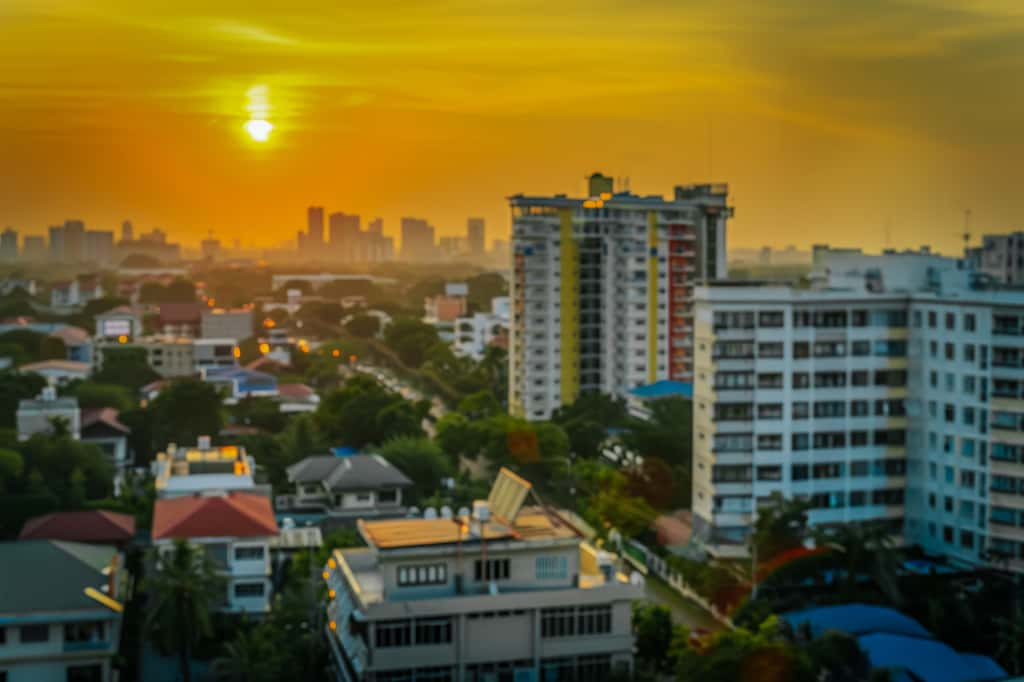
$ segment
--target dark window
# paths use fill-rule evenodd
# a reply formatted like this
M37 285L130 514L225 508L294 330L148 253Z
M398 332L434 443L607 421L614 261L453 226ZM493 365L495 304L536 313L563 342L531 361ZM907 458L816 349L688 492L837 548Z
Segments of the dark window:
M810 353L810 346L808 342L793 342L793 357L800 359L809 357Z
M791 477L793 481L802 480L808 480L809 468L807 464L794 464L791 469Z
M411 638L412 630L410 621L406 620L398 620L394 621L380 621L375 624L375 646L379 648L396 647L402 647L411 645Z
M261 582L246 582L244 583L236 583L234 586L234 596L238 598L263 597L265 593L265 585Z
M542 638L555 638L572 636L576 634L576 626L575 609L571 607L559 607L557 608L549 608L541 610L541 634Z
M236 561L262 560L264 557L264 548L261 546L254 546L252 547L235 547L234 552L234 557Z
M510 571L510 562L508 558L497 558L499 559L476 560L474 563L474 577L476 581L492 581L505 580L509 579Z
M440 618L419 619L415 621L415 641L416 645L444 644L450 643L452 639L452 622L450 617Z
M611 618L612 614L610 605L596 605L592 606L580 606L578 612L578 635L607 634L611 632Z
M19 638L21 643L37 643L49 641L49 625L27 625L20 627L20 634Z
M69 666L66 670L66 682L103 682L103 666L99 664L92 664L90 665L83 665ZM0 676L0 682L4 679Z
M89 642L96 643L106 641L105 632L105 624L101 621L88 621L84 622L67 623L64 627L64 642L80 643Z

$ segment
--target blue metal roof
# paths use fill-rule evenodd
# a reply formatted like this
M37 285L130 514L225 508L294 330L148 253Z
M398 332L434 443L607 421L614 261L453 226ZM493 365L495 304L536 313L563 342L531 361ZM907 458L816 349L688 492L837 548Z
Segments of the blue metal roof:
M901 682L912 680L923 682L981 682L1006 679L1007 673L991 658L973 654L962 654L936 639L920 623L893 609L863 604L851 604L816 608L782 614L781 618L796 630L806 623L815 639L830 630L842 632L855 636L874 668L884 668L893 671L893 679Z
M796 630L805 622L810 626L813 637L820 637L825 631L835 630L854 635L873 633L885 633L927 638L933 637L925 628L916 621L891 608L861 604L850 604L846 605L829 606L785 613L780 616Z
M642 399L655 399L676 396L692 399L693 395L693 386L691 383L669 380L663 380L654 383L632 389L629 394Z

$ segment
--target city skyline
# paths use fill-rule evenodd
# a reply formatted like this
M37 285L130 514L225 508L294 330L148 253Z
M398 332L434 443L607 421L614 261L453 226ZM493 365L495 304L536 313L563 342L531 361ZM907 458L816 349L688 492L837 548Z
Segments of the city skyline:
M57 218L76 217L99 229L113 229L127 216L195 242L212 230L224 241L241 238L267 245L289 237L303 226L302 211L310 204L340 206L364 216L381 216L393 235L402 216L429 216L441 237L461 233L466 215L485 217L493 236L502 237L510 225L504 198L512 194L579 194L590 171L630 178L633 192L667 194L674 182L729 182L737 211L730 242L737 247L846 241L851 233L868 249L932 244L943 253L958 250L967 208L974 233L1016 230L1024 207L1011 171L1024 143L1015 124L1024 108L1018 93L1024 19L1015 3L936 0L885 6L818 6L812 11L792 1L754 9L745 3L668 7L654 1L625 8L570 2L541 20L530 2L479 11L464 3L308 11L226 3L216 11L194 2L146 9L111 0L87 4L14 0L0 9L0 147L7 162L0 171L0 225L37 235Z

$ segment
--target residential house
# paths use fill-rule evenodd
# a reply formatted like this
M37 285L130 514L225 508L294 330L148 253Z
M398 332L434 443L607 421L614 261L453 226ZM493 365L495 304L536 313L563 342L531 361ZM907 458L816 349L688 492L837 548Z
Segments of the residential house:
M76 397L57 397L55 388L47 385L37 399L24 399L19 402L16 414L17 436L19 441L26 441L33 435L39 433L54 433L56 420L62 420L66 426L69 434L77 440L80 436L80 412Z
M61 360L53 359L37 362L24 364L17 370L22 374L37 374L47 379L49 384L53 385L62 386L71 381L87 379L93 371L90 362L81 362L69 360Z
M76 511L56 512L31 518L24 523L19 535L19 540L56 540L79 543L109 545L123 548L135 538L135 521L132 516L105 510L84 510Z
M111 682L117 678L112 661L117 656L121 632L123 601L127 592L127 577L122 556L116 547L50 540L30 540L0 543L0 573L4 587L0 592L0 678L7 682Z
M159 329L163 334L194 338L199 335L202 313L205 307L198 303L163 303L159 305L158 320Z
M49 337L60 339L64 344L66 352L66 359L72 361L90 363L92 354L92 342L88 331L79 327L68 325L59 325L49 333Z
M118 469L122 469L130 464L128 441L131 431L129 427L119 421L119 412L116 408L104 407L102 408L81 408L80 413L80 437L83 442L97 445Z
M331 517L354 519L359 518L404 516L406 510L402 503L402 491L413 484L409 478L380 455L352 455L343 456L328 455L307 457L286 469L289 483L294 485L294 495L278 497L279 504L296 508L318 508L326 510Z
M90 301L103 297L104 293L98 277L94 276L83 276L72 280L57 282L52 285L50 292L50 307L56 310L67 310L80 308Z
M231 613L265 613L270 610L272 589L270 545L278 535L278 527L269 500L264 496L236 491L222 494L198 495L157 500L154 506L152 537L154 546L162 556L172 550L174 541L183 540L204 550L227 581L224 603L216 605L220 610Z
M205 370L215 368L237 368L239 358L241 353L236 340L228 338L205 338L193 340L193 355L194 369L195 373L201 373Z
M213 447L208 436L203 436L195 447L183 448L170 443L164 452L158 453L150 466L158 498L189 496L195 494L211 494L238 491L265 495L269 498L271 488L267 485L257 485L254 480L255 460L242 446L229 445Z
M142 335L144 330L142 316L137 309L126 305L122 305L94 316L96 336L103 339L116 340L122 337L128 340L133 340L137 337Z

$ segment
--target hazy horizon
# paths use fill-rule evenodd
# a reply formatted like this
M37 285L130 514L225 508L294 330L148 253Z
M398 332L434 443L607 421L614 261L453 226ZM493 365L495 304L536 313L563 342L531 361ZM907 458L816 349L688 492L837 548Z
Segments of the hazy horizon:
M116 229L128 218L139 232L157 226L189 245L212 232L225 243L273 245L304 229L307 205L385 219L385 233L396 236L400 216L426 217L444 235L463 234L467 216L486 217L489 240L508 234L507 194L582 194L584 175L596 171L630 179L633 192L669 195L675 183L729 182L736 215L728 236L731 249L829 242L872 249L930 244L944 252L958 252L965 209L971 209L973 234L1021 229L1024 199L1017 186L1024 139L1018 124L1024 114L1024 6L1012 1L905 0L901 2L746 3L566 2L555 6L530 0L489 6L462 0L416 3L394 0L351 9L328 3L221 2L216 10L196 0L150 7L114 0L6 0L0 10L0 224L30 235L74 217L92 229ZM256 118L274 125L267 140L258 143L243 127Z

